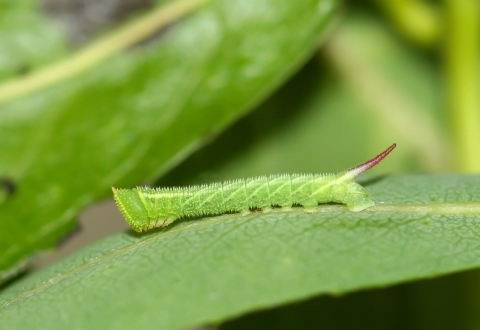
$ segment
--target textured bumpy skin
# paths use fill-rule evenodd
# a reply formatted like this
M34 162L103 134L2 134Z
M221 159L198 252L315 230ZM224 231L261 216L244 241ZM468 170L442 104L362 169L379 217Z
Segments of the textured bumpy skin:
M129 224L136 231L144 231L157 227L163 227L180 218L187 217L195 217L235 212L246 212L253 208L267 209L273 206L280 207L290 207L294 205L301 205L307 209L315 207L319 204L332 202L345 204L350 211L360 211L374 205L364 188L354 181L355 177L378 163L395 148L395 144L372 159L347 171L337 174L285 174L256 177L203 185L185 187L155 188L140 187L132 189L113 189L114 197L119 208Z

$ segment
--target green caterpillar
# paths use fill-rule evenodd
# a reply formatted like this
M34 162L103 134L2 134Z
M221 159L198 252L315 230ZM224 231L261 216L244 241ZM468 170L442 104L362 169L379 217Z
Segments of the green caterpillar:
M281 174L241 179L209 184L184 187L151 188L139 187L132 189L120 189L112 188L115 200L121 212L129 224L135 231L142 232L153 228L166 226L180 218L213 215L235 212L247 212L253 208L267 209L273 206L284 207L290 207L294 205L300 205L307 209L315 208L319 203L327 203L332 202L345 204L348 209L355 212L363 210L374 205L364 188L354 181L355 177L379 163L384 158L395 148L396 144L392 145L370 160L346 171L335 174Z

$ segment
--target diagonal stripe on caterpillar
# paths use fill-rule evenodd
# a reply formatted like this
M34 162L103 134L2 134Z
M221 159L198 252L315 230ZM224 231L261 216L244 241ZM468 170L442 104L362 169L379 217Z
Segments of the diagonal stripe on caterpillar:
M141 232L154 228L167 226L179 218L221 214L233 212L245 212L252 208L269 208L273 206L288 207L295 205L300 205L306 208L313 208L319 204L333 202L345 204L348 209L355 212L363 210L374 205L364 188L354 181L355 177L376 165L383 159L395 148L396 144L392 145L370 160L348 170L335 174L279 174L255 177L195 186L157 188L139 187L132 189L120 189L112 188L117 205L130 226L136 231Z

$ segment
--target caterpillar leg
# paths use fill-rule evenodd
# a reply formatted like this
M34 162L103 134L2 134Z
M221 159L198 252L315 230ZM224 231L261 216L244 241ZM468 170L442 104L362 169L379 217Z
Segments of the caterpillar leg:
M263 209L262 207L262 212L264 213L268 213L272 212L273 208L271 207L264 207Z
M241 216L246 216L251 214L252 212L248 209L244 210L243 209L240 213Z
M142 231L146 231L155 228L160 228L165 227L169 225L174 222L178 218L164 218L162 219L158 219L150 221L143 229Z
M366 209L375 205L375 203L369 196L366 190L360 185L358 183L352 182L349 187L348 191L344 197L340 201L345 204L348 209L353 212L358 212Z
M309 199L302 202L302 205L304 209L304 212L309 213L313 213L317 211L318 209L318 201L317 201L313 199Z
M367 198L368 199L363 199L360 201L353 203L346 204L346 206L350 211L355 212L363 211L364 210L375 205L375 201L374 203L371 199Z

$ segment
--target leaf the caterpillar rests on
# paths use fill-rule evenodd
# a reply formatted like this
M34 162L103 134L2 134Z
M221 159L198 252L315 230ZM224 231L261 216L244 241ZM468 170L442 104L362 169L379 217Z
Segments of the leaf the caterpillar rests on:
M396 144L392 145L370 160L348 170L335 174L279 174L240 179L216 183L183 187L150 188L146 187L139 187L132 189L120 189L112 188L115 200L121 212L129 224L135 231L142 232L153 228L166 226L179 218L221 214L233 212L245 212L252 208L289 207L293 205L300 205L306 208L313 208L319 204L333 202L345 204L348 209L354 212L360 211L374 205L364 188L354 181L355 177L376 165L383 159L395 148Z

